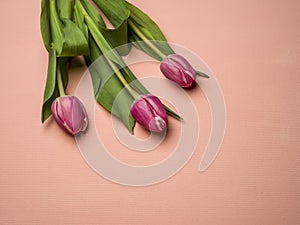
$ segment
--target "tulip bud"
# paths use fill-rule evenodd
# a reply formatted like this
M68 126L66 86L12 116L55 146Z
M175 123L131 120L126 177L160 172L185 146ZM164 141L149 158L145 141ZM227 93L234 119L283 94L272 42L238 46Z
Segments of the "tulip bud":
M150 94L146 94L148 95L140 95L133 103L130 110L132 115L137 122L145 128L151 131L156 132L162 132L167 126L168 121L166 112L163 105L159 99L157 97Z
M182 87L190 87L195 80L196 78L196 73L195 71L190 64L185 58L180 55L176 54L172 54L164 58L160 66L161 72L169 79L173 81Z
M61 96L63 97L56 98L51 107L52 114L54 117L57 123L63 130L72 135L74 135L78 134L78 133L86 130L88 123L87 118L87 114L83 105L79 99L77 97L73 96Z

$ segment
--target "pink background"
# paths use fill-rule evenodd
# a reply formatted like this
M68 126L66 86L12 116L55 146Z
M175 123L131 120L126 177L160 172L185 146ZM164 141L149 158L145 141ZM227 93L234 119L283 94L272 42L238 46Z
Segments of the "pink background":
M186 166L175 176L162 183L151 186L137 188L118 185L99 176L86 163L78 150L74 139L64 134L52 120L42 125L39 119L46 76L47 56L42 43L39 27L40 1L14 1L1 0L0 26L2 31L0 38L1 59L0 94L1 98L0 161L0 224L150 224L257 225L295 225L300 223L300 143L299 132L300 124L299 79L300 65L300 17L299 12L300 2L296 0L278 1L265 0L225 1L218 0L208 1L190 0L186 1L172 0L132 1L150 15L160 26L170 41L184 46L196 52L213 70L222 88L226 102L228 123L225 137L220 153L212 166L204 173L198 173L198 165L209 137L210 123L209 108L201 90L194 90L189 93L198 108L202 130L195 154ZM136 153L117 148L112 154L126 162L139 165L154 163L167 157L171 151L167 148L147 153ZM98 130L108 130L103 135L109 142L111 126L108 113L98 106L97 111ZM76 63L68 92L74 92L76 83L85 69ZM174 131L164 145L171 146L178 136ZM171 119L171 125L176 127L177 122ZM138 126L138 135L144 133ZM114 142L111 146L116 147L118 143Z

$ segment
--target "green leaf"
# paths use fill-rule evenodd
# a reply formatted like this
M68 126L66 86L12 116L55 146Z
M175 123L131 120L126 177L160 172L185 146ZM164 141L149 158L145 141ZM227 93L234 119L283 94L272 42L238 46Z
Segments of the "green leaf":
M134 100L129 93L125 90L123 90L124 86L117 80L115 75L111 75L106 81L102 83L98 96L96 96L97 102L99 102L102 106L108 110L114 115L121 119L121 120L131 133L133 133L133 130L135 122L130 112L130 107L132 104Z
M123 0L113 0L115 1L107 0L93 0L98 7L99 7L109 20L114 26L116 28L117 28L128 18L130 13L128 9L126 8L125 1Z
M101 52L105 54L105 57L109 58L111 60L120 65L124 65L124 63L120 56L113 48L109 42L104 36L104 35L98 28L96 24L92 19L91 17L87 16L85 17L85 21L91 34L91 35L95 41L98 47L100 48Z
M205 78L209 78L210 77L206 74L197 70L195 70L196 74L200 76Z
M50 25L51 31L52 45L51 47L56 50L56 54L58 57L61 53L63 48L64 40L63 34L62 29L63 31L63 25L58 16L56 6L56 1L54 0L50 0L50 4L49 2L50 8Z
M161 62L164 57L164 54L160 52L154 51L154 48L159 49L163 42L159 42L152 40L141 41L141 37L140 39L135 33L131 32L130 33L129 40L133 45L147 54L157 60ZM153 44L156 43L156 45Z
M165 105L164 104L165 111L166 109L167 114L174 118L178 120L182 120L184 119L168 107Z
M128 33L127 22L125 19L124 22L119 26L115 29L100 28L100 29L105 35L111 44L113 48L120 46L122 46L118 48L118 53L123 56L128 54L130 51L130 49L131 45L128 45Z
M84 34L71 20L67 19L63 19L63 31L62 29L64 39L62 51L61 52L58 56L76 56L89 54L89 49L88 42Z
M101 16L95 7L87 0L76 0L75 4L77 8L82 15L84 15L86 14L96 23L97 27L105 27L105 23Z
M83 13L81 11L81 6L79 2L80 1L75 1L75 3L73 15L73 19L75 24L81 31L84 35L87 41L89 39L88 30L88 28L86 24L85 23L85 17Z
M50 9L49 0L42 0L41 5L40 25L40 28L43 40L44 45L48 52L50 52L52 39L51 35L50 22L50 17L49 12L50 14Z
M57 58L56 56L56 52L54 49L50 49L49 56L48 67L46 84L44 92L44 98L43 102L41 119L43 123L51 114L51 107L52 103L56 98L60 96L56 82L56 80L57 70L60 69L62 76L62 77L64 88L66 88L68 82L68 78L67 65L68 58Z
M124 87L114 73L106 59L102 54L95 41L91 36L90 38L90 45L91 51L90 57L87 57L89 62L94 62L89 66L89 70L92 78L95 97L98 103L111 113L120 119L132 134L133 132L135 121L130 112L130 107L134 100L131 96L124 88Z
M124 88L112 69L107 60L103 55L103 52L110 52L105 56L107 57L118 65L123 62L120 56L115 51L111 52L112 47L108 40L104 37L102 32L100 30L100 26L104 27L104 23L99 13L93 8L87 0L78 0L75 2L74 15L74 19L75 23L81 30L89 40L90 54L84 56L90 72L93 84L94 93L96 101L112 114L119 118L132 134L134 129L135 121L130 112L130 107L134 99L129 94Z
M64 19L62 18L72 20L74 8L74 0L56 0L57 5L57 9L59 17L59 18Z
M140 82L135 76L130 69L126 66L121 69L121 71L122 73L127 82L129 83L132 88L140 94L148 94L150 93Z
M106 57L118 64L123 66L125 64L124 63L119 54L115 51L110 42L105 35L99 28L100 24L104 23L103 22L101 18L99 12L98 14L93 10L91 10L91 7L87 1L83 0L78 0L76 3L76 8L78 8L78 12L84 16L84 20L86 25L87 25L88 29L96 43L102 53L105 53L105 57ZM91 15L88 14L91 13Z
M141 49L154 58L160 61L163 59L162 54L167 55L174 54L174 52L168 44L166 39L162 32L158 26L149 16L133 5L126 1L126 5L130 11L130 16L128 20L129 28L129 39L136 47ZM154 45L154 48L158 49L161 53L160 54L153 50L151 45ZM144 41L137 44L135 44L136 41ZM153 40L153 42L148 42L145 40ZM160 42L154 42L158 40ZM149 47L152 48L150 51Z
M53 99L57 94L59 95L57 91L55 93L56 85L56 69L57 65L56 54L55 50L50 50L49 55L48 68L46 86L44 92L44 97L42 111L42 122L44 122L51 114L51 105L54 99Z
M44 102L48 100L52 95L55 88L56 78L56 66L57 68L56 52L53 50L52 49L49 53L48 66L47 76L46 87L44 93Z
M57 57L66 56L76 56L86 54L90 53L89 52L88 42L85 33L81 31L79 27L75 25L73 21L71 20L73 15L74 4L73 0L42 0L42 11L40 19L41 27L41 31L45 47L49 53L51 48L55 49Z
M113 0L115 1L107 0L93 0L95 3L102 11L108 19L113 25L115 29L108 29L105 24L106 23L100 24L100 29L101 31L109 41L111 44L113 48L120 46L125 46L122 48L118 48L118 50L119 54L123 55L127 55L129 53L130 49L130 45L127 45L128 41L128 32L127 21L130 15L130 11L127 8L124 0Z

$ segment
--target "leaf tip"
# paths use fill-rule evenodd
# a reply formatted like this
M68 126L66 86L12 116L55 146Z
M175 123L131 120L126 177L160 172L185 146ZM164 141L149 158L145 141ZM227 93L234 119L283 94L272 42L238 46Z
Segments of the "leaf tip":
M202 72L195 70L196 74L199 76L206 78L210 78L208 75Z

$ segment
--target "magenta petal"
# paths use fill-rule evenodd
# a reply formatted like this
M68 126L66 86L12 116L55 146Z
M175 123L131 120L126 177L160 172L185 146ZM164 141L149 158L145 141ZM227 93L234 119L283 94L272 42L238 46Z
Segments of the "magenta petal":
M84 131L86 128L87 124L87 120L81 118L86 118L86 114L85 110L81 110L83 109L83 105L82 104L78 99L79 98L74 97L73 106L72 115L72 119L73 129L74 133L79 133L77 132Z
M194 70L187 60L183 57L180 55L176 54L172 54L164 58L160 66L161 72L169 79L176 83L182 87L190 87L195 80L196 78L196 74Z
M135 120L141 125L145 128L151 131L156 132L160 132L164 130L167 126L168 121L166 112L163 105L159 99L155 96L148 94L146 95L140 95L138 99L135 100L131 107L131 113Z
M87 121L87 115L85 109L83 105L77 97L73 96L63 96L56 99L55 100L52 104L51 108L52 114L56 121L59 126L65 131L73 135L85 130L87 127L88 122Z
M57 98L52 104L51 108L52 114L54 118L57 123L65 132L69 132L64 125L64 119L61 117L63 116L62 111L60 104L59 98Z

